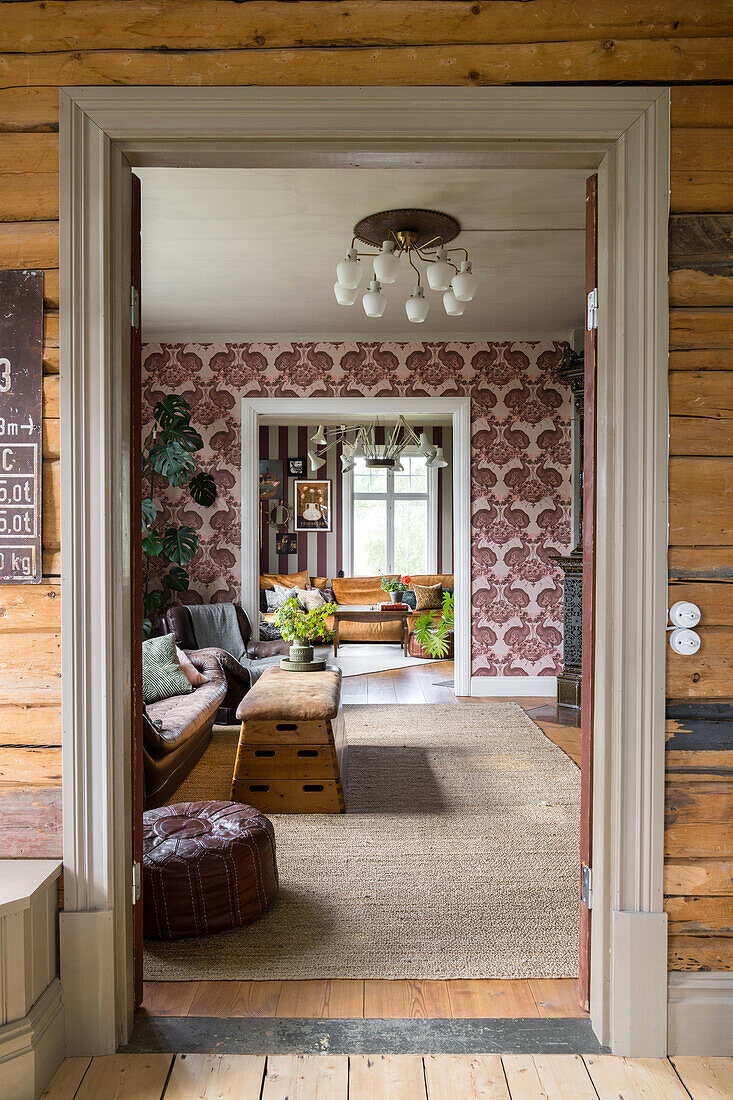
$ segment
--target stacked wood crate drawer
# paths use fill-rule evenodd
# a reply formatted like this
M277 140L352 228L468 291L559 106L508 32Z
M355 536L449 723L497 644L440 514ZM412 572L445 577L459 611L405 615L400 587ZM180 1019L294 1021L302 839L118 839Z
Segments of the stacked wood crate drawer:
M235 764L231 796L233 800L248 803L266 813L343 813L345 809L342 775L346 746L343 715L340 709L336 718L319 721L243 721Z

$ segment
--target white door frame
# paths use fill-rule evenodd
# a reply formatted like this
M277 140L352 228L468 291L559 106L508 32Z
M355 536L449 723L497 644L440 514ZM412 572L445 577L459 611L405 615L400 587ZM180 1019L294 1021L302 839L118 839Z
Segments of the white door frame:
M456 615L454 672L456 695L470 695L471 636L470 451L470 397L400 398L400 413L438 419L451 416L453 435L453 565ZM296 416L307 422L315 421L320 416L336 412L348 420L371 419L384 415L384 399L363 397L313 398L243 398L241 404L242 472L242 515L258 516L259 418L263 416L283 419ZM253 624L259 623L259 540L257 523L242 524L242 601Z
M666 921L662 907L666 570L669 91L658 87L549 87L419 88L96 87L61 90L61 356L63 789L65 910L61 918L61 967L69 1054L107 1054L127 1038L132 1025L130 786L130 548L129 503L130 440L127 401L129 374L129 179L132 165L348 166L583 166L599 172L600 224L597 542L594 817L594 889L590 1011L598 1037L618 1054L662 1055L666 1050Z

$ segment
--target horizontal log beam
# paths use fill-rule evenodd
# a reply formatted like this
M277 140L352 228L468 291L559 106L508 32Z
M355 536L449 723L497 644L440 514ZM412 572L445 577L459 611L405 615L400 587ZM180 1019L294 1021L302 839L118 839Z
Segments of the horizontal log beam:
M27 788L60 786L61 782L61 746L47 746L0 746L0 789L5 790L12 787Z
M48 787L35 786L25 790L15 787L0 790L0 858L46 859L60 859L62 855L61 787L57 785Z
M726 971L733 970L733 937L694 935L670 935L668 941L668 966L671 971Z
M733 546L733 457L672 457L669 461L669 543L673 546Z
M671 308L718 307L733 308L733 277L712 274L690 269L682 269L669 272L669 304Z
M670 647L666 647L666 692L669 699L725 699L733 696L733 629L726 627L700 627L696 628L701 640L700 648L695 655L681 655L674 653Z
M0 50L22 52L104 49L157 49L182 50L260 48L349 47L364 45L421 45L574 41L594 38L635 39L730 36L732 28L724 8L714 0L680 0L676 5L666 0L630 0L622 5L612 0L596 0L591 20L580 6L562 0L506 0L502 3L448 0L391 0L385 4L368 0L310 0L290 5L285 18L281 4L272 0L251 0L244 4L228 0L209 0L204 7L198 0L177 0L176 4L128 0L123 4L93 0L46 0L42 2L16 2L4 16L0 32Z
M668 917L670 935L718 932L733 934L733 897L729 896L710 897L700 896L680 896L665 898L664 909Z
M671 130L670 151L671 170L675 171L690 172L694 171L729 172L733 158L733 128L702 128L700 129L675 129Z
M44 222L17 222L0 224L0 268L16 269L21 268L59 268L59 228L57 220Z
M708 859L696 860L684 857L679 859L669 859L665 861L664 874L664 895L733 895L733 863L726 860Z
M688 600L700 607L702 624L706 626L733 626L733 580L717 583L671 583L669 587L669 598L670 606L678 600Z
M56 634L60 632L60 584L51 582L44 582L40 584L23 586L5 585L0 590L0 635L35 634L47 632ZM2 644L7 647L16 643L8 637Z
M701 86L675 87L671 89L671 124L673 128L686 127L698 128L703 127L713 128L730 126L733 118L733 86L729 85L713 86Z
M652 39L639 41L604 38L591 41L496 45L381 46L341 49L320 48L177 51L77 50L46 54L3 53L0 57L0 87L64 85L101 85L294 86L423 86L500 85L516 83L566 83L571 76L574 83L711 81L730 79L731 38Z
M672 858L693 857L727 859L733 857L733 821L721 824L677 824L665 828L665 854Z
M673 213L717 213L733 211L733 171L673 170L670 174L670 208Z
M18 704L0 706L0 745L61 745L61 708L57 706L26 706Z
M693 370L697 371L718 370L733 371L733 348L699 348L688 350L683 349L677 350L671 349L669 356L669 371Z
M711 579L718 580L733 580L733 564L730 547L726 546L676 547L671 546L668 551L668 575L670 580L694 581Z
M706 349L717 348L729 350L733 347L733 309L672 309L669 316L669 344L671 349Z

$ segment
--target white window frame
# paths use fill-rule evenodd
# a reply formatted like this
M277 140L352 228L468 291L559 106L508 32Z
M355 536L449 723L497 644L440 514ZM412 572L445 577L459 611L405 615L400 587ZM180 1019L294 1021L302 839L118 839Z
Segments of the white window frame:
M344 524L342 540L342 556L350 576L355 576L354 559L354 502L359 499L385 499L387 504L387 555L385 573L389 574L397 571L394 561L389 558L394 551L394 501L396 497L402 500L427 500L428 511L427 556L424 573L435 574L437 570L438 487L437 468L427 468L428 486L426 493L396 493L394 487L394 474L392 470L387 470L387 491L383 493L356 493L353 487L354 482L352 470L347 471L343 478L343 494L344 516L348 515L348 521ZM412 447L403 452L407 458L419 454L418 448Z

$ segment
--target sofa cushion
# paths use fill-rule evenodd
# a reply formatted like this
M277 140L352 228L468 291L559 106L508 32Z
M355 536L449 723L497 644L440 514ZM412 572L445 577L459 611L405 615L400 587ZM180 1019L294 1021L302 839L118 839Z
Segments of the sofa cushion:
M287 587L295 587L304 588L310 581L309 575L307 569L298 573L289 575L275 574L261 574L259 579L260 589L265 589L274 588L275 585L281 585Z
M176 652L181 668L193 686L197 687L209 682L207 677L195 667L188 657L185 651L176 646Z
M168 634L163 636L151 638L143 642L142 651L143 681L143 702L148 704L175 696L188 694L194 690L193 685L182 669L177 656L174 634Z
M442 608L442 585L438 583L434 585L426 586L415 584L413 588L416 600L416 611L422 611Z
M191 693L163 699L147 705L147 714L155 732L155 745L148 747L159 756L173 751L199 732L214 715L226 694L226 683L222 673L218 678L195 689L190 685Z
M354 577L334 578L332 584L334 595L338 605L351 605L358 606L369 605L389 600L389 596L381 587L381 576L372 576L370 577ZM396 579L396 575L390 575L390 579Z

